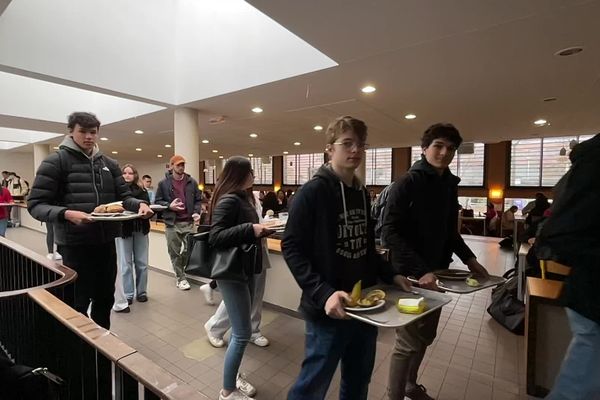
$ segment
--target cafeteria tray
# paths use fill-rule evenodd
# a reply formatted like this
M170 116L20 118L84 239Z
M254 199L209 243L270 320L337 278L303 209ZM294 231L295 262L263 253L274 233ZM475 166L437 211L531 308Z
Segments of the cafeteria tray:
M94 213L89 217L94 221L108 221L117 222L130 220L139 218L140 216L139 214L132 212L126 211L122 213L115 213L104 215Z
M452 293L463 294L467 294L488 288L500 285L506 282L506 278L500 276L490 275L486 280L480 276L473 276L479 281L480 285L475 287L469 286L466 284L466 280L458 280L438 279L437 284L440 289ZM418 283L417 279L413 277L407 277L412 283Z
M442 293L419 288L412 288L411 292L402 291L399 287L383 285L368 288L363 291L364 295L374 289L383 289L386 293L385 306L376 310L355 312L345 311L348 316L371 325L386 328L397 328L411 323L425 316L447 304L453 299L451 297ZM420 314L412 314L402 313L396 308L396 304L399 298L418 298L424 296L427 306L426 311Z

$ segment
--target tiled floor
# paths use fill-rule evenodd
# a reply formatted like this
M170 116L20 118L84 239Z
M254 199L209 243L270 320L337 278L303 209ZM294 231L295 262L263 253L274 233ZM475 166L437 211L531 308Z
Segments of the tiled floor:
M524 389L524 337L514 335L501 327L489 317L485 310L490 300L490 290L484 290L472 295L453 295L453 302L444 307L436 341L429 347L420 372L420 382L426 386L430 394L441 400L464 399L482 400L527 399ZM191 291L183 292L176 289L172 278L152 271L149 277L149 301L145 303L133 303L131 314L113 314L113 330L126 342L167 370L187 382L212 399L217 399L221 385L224 350L212 348L206 339L203 324L216 308L205 305L197 286L193 285ZM284 399L300 368L304 346L303 321L268 309L264 310L262 332L272 343L265 349L249 344L242 367L249 380L258 387L257 399ZM394 330L380 330L377 349L376 363L368 399L384 399L390 355L394 342ZM478 238L469 238L469 245L493 274L500 274L513 265L512 255L499 250L497 245ZM44 254L44 235L23 228L9 229L7 237ZM332 383L327 399L338 399L339 372Z

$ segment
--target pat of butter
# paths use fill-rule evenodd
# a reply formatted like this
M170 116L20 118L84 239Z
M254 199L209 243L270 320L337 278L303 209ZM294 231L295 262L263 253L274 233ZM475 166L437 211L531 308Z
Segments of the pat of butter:
M399 311L403 313L418 314L422 313L425 309L426 305L425 298L421 297L417 299L407 298L400 298L397 303L397 307Z

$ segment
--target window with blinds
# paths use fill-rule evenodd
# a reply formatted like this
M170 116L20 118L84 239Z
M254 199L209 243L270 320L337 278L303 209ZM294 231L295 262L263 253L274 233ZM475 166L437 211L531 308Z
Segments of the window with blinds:
M593 137L593 135L582 135L580 136L572 136L545 138L513 140L511 144L511 158L510 181L511 186L532 187L553 187L568 170L570 166L570 161L568 156L571 144L580 143Z
M366 185L388 185L392 180L392 148L375 148L366 150Z
M464 153L460 154L457 152L452 162L450 163L449 168L453 174L461 178L460 186L472 186L483 187L484 179L485 147L485 143L473 143L473 153L468 154ZM422 150L421 146L413 146L411 150L411 165L421 159Z
M324 153L314 153L312 154L284 155L283 170L283 185L301 185L307 182L324 162Z
M215 184L216 176L215 178L215 173L216 169L214 161L205 160L204 163L205 166L204 171L204 183L207 184Z
M259 185L273 185L273 170L272 157L268 157L251 157L250 159L254 173L255 177L254 184Z

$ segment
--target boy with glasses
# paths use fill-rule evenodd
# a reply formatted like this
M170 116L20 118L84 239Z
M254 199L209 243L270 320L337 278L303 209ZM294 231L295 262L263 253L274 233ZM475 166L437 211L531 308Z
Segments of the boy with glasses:
M343 306L352 300L348 294L356 282L362 281L363 287L373 286L381 278L409 290L411 286L404 277L393 273L391 265L383 261L375 252L374 225L369 215L369 196L364 186L354 175L361 162L366 148L367 128L364 122L351 117L340 117L330 124L326 132L328 142L326 149L330 162L319 169L313 178L297 192L290 210L282 245L283 255L291 271L302 290L300 309L306 321L306 355L298 378L288 394L288 400L307 399L324 399L337 365L341 362L340 399L367 399L368 387L374 364L376 348L377 328L347 317Z

